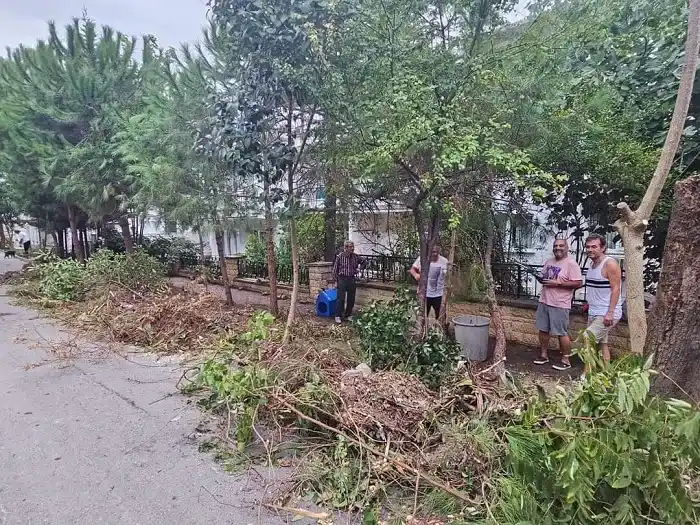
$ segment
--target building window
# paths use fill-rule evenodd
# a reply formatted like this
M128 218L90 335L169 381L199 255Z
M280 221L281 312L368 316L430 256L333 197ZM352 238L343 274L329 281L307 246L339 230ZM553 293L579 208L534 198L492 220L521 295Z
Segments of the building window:
M167 234L173 234L177 233L177 223L174 221L170 221L166 220L164 226L166 235Z

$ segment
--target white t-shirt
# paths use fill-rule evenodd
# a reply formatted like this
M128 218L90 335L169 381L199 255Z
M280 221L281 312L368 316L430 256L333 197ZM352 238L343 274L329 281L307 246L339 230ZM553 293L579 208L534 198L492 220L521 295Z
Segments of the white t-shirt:
M448 259L442 256L439 256L437 261L431 261L430 263L427 282L426 297L431 298L443 296L445 285L445 280L448 264ZM421 267L420 257L414 262L413 266L420 271Z
M22 246L25 242L29 240L29 238L26 232L24 231L20 231L17 235L17 241L20 246Z

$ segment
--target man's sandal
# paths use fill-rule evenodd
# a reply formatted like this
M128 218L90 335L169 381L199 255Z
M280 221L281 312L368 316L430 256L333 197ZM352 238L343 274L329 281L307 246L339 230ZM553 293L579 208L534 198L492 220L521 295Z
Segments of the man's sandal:
M533 363L536 365L544 365L549 363L549 359L544 357L539 357L535 359L534 358Z

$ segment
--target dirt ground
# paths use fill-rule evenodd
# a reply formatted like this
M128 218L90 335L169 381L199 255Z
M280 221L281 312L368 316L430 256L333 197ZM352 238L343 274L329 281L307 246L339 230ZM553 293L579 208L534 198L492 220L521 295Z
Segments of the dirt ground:
M553 369L550 365L558 361L559 355L557 351L550 351L550 364L542 366L535 365L533 361L538 355L538 349L523 345L515 344L508 344L506 368L513 376L527 383L550 385L560 382L568 382L581 376L583 372L583 364L575 358L572 361L573 366L569 371L561 372ZM235 303L247 305L257 305L265 309L269 303L269 297L256 292L238 289L234 287L232 293ZM319 323L332 323L331 319L320 318L315 316L315 309L313 304L299 304L297 310L299 317L308 320L313 320ZM204 286L184 277L177 277L169 279L173 285L193 291L204 291ZM209 285L207 290L224 300L225 298L223 286ZM284 309L288 308L289 300L279 300L280 307ZM490 344L492 353L495 342L491 339Z

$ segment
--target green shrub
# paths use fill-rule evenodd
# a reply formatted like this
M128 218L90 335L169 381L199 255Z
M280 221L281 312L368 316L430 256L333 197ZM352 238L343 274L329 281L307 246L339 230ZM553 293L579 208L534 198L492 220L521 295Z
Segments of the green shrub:
M100 250L91 257L85 265L69 259L46 258L37 268L40 276L39 293L49 299L69 301L83 300L87 295L99 295L106 287L117 285L140 293L158 291L164 284L164 266L152 257L141 251L137 251L130 255L113 252L109 250Z
M70 259L60 259L52 258L47 260L37 267L40 275L39 288L39 293L44 297L55 300L66 301L72 301L79 300L83 297L84 291L83 282L85 274L85 267L81 264Z
M661 399L649 396L651 357L641 368L628 359L613 365L602 364L589 348L582 352L584 359L593 370L572 394L561 389L553 400L541 399L528 407L520 421L506 429L508 445L508 473L497 482L500 498L496 505L498 521L503 524L528 523L546 525L564 523L577 525L662 523L669 524L700 524L700 503L693 491L700 472L700 412L684 401Z
M101 250L88 260L86 265L83 284L85 292L94 294L106 286L117 285L140 293L158 291L164 284L165 267L159 262L143 251L139 250L130 255L117 253L106 250Z
M431 388L439 387L443 379L452 372L460 352L460 348L456 342L449 339L439 330L430 330L425 338L415 343L411 354L405 364L405 370L418 376Z
M264 264L266 260L266 249L265 242L257 235L250 235L247 239L245 249L245 253L246 261L251 264L256 265Z
M410 333L413 313L416 308L416 302L407 289L397 289L395 296L392 300L385 302L375 301L356 318L355 323L359 338L360 349L365 355L371 367L377 369L395 368L405 363L411 354Z
M143 247L148 254L164 265L174 264L182 261L189 266L192 266L199 261L199 251L197 246L190 240L179 237L167 237L159 236L153 239L147 239L144 243Z
M374 369L398 369L417 375L432 389L439 386L443 378L451 372L456 362L459 351L458 345L444 336L439 330L431 330L425 338L415 341L411 339L410 329L413 322L413 315L416 310L416 302L410 291L404 288L397 290L395 297L390 302L374 302L355 320L361 349L365 355L369 365Z

